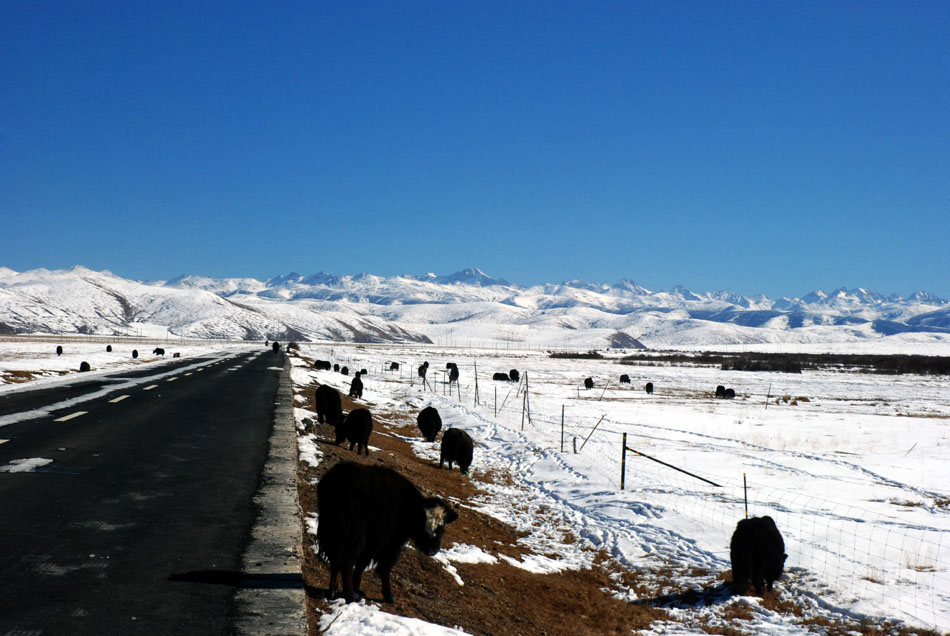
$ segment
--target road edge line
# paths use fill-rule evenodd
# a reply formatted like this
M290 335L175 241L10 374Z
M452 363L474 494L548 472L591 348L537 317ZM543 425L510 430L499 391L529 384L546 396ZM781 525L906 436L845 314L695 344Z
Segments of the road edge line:
M235 600L234 630L240 636L307 635L306 604L301 562L302 546L301 513L297 495L297 446L289 356L284 355L283 369L280 374L272 431L269 440L268 457L263 470L260 487L254 498L259 511L248 547L244 554L242 572L249 583L237 589ZM265 582L255 584L256 576Z

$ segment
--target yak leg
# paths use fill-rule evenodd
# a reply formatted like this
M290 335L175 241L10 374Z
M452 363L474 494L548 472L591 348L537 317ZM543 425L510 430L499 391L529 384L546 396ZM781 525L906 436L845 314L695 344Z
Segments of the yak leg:
M343 593L346 603L350 603L359 599L354 593L354 568L352 564L347 563L341 569Z

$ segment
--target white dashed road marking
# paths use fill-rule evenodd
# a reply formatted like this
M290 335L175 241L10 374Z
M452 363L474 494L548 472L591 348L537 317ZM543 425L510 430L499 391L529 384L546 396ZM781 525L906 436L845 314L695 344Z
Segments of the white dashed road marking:
M152 390L158 387L158 385L149 385L151 386L144 387L143 391L144 390L147 391Z
M73 413L54 420L54 422L64 422L75 418L83 415L87 413L86 411L78 411Z
M115 398L111 400L109 400L109 403L117 403L131 396L127 394L126 395L122 395Z
M172 382L177 380L179 378L177 377L167 378L166 382Z

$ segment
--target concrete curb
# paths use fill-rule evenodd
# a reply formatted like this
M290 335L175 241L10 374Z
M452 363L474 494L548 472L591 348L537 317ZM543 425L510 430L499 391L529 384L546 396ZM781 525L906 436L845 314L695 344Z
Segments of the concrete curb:
M248 636L302 636L308 634L304 586L301 567L302 541L301 513L297 496L297 444L289 358L285 353L277 393L273 429L269 441L269 451L260 486L254 500L259 509L259 517L252 531L251 541L243 558L244 583L236 592L234 626L236 634Z

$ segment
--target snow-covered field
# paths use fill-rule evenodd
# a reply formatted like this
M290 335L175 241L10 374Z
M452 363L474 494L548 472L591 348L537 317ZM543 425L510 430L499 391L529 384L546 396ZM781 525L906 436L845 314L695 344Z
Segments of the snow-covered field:
M475 506L526 531L525 544L537 555L519 566L540 571L584 567L593 556L584 547L606 549L624 566L660 592L716 587L720 573L729 569L728 543L736 522L744 516L743 473L747 476L749 515L772 515L785 538L788 560L777 590L816 617L882 618L950 632L950 378L809 372L798 375L655 366L620 366L616 360L554 360L541 353L303 343L303 355L368 368L364 396L374 410L393 410L412 416L427 403L438 406L445 426L463 427L478 441L473 471L505 470L515 479L510 485L494 485ZM24 369L42 377L28 386L71 380L83 359L98 373L144 364L163 364L149 352L132 361L126 344L107 355L103 343L69 343L63 356L55 356L55 343L0 342L0 378ZM807 628L765 608L753 597L736 597L724 603L671 611L676 622L654 626L655 633L701 633L698 624L737 624L724 613L738 605L752 613L742 626L748 633L805 634ZM452 630L386 614L370 603L339 605L324 618L328 633L444 634ZM463 545L449 545L439 558L450 572L454 562L503 558ZM296 383L324 382L345 390L351 378L296 366L292 374ZM516 384L491 382L491 373L517 368L529 383L530 417L522 411L527 402ZM719 484L715 486L627 451L625 489L620 489L624 432L628 447ZM459 394L445 395L442 370L448 360L458 363L462 380ZM185 357L222 349L221 342L164 347ZM435 390L424 390L414 377L414 368L427 359ZM736 389L736 401L716 400L710 396L717 383ZM437 460L432 445L417 443L418 454ZM319 449L303 443L303 454L319 462ZM391 360L403 363L400 373L382 373ZM591 375L596 388L585 392L581 381ZM641 389L648 380L657 388L651 397ZM631 375L632 385L617 384L622 372ZM475 364L478 368L479 403L475 401ZM950 350L930 347L929 354L950 355ZM16 390L16 384L0 384L0 392ZM538 517L550 522L535 527Z
M477 507L528 532L525 542L538 556L521 565L539 572L584 567L593 557L581 547L604 548L645 582L653 579L655 589L675 591L716 587L720 573L730 569L728 546L733 529L745 513L743 474L747 479L749 516L772 515L786 540L786 575L776 584L782 596L805 608L806 618L882 619L950 631L950 378L813 372L798 375L659 366L620 366L616 360L563 360L536 353L503 354L495 351L303 345L303 355L367 368L364 396L375 408L413 415L428 403L438 407L445 426L465 428L477 442L474 472L501 469L516 477L511 486L493 486ZM685 624L656 626L657 633L701 633L698 624L725 624L724 612L736 604L749 607L753 616L742 626L751 633L808 633L803 625L791 625L787 616L763 608L756 597L735 597L723 604L672 611ZM324 619L330 634L366 633L367 628L389 633L445 633L445 629L387 615L370 604L340 606ZM295 383L326 382L346 391L350 377L295 367ZM513 368L528 378L530 412L516 384L491 382L491 373ZM439 557L448 569L453 561L499 558L454 544ZM458 362L462 379L460 391L449 397L441 381L446 361ZM716 486L627 451L625 489L621 490L624 433L629 448L714 482ZM425 390L413 376L420 362L428 359L435 390ZM711 395L718 383L737 390L735 401L717 400ZM417 452L430 460L439 458L432 445L417 443ZM381 373L391 360L403 363L400 373ZM595 389L584 391L582 380L593 376ZM632 385L618 385L622 372L631 375ZM642 390L648 380L657 387L651 397ZM479 400L476 405L474 374L477 363ZM552 521L538 528L533 522L541 516Z
M117 338L61 339L48 338L33 340L19 338L0 342L0 391L13 389L20 382L29 381L31 387L41 386L53 381L62 381L75 378L82 362L88 362L93 373L126 369L173 359L174 352L185 358L231 347L246 347L250 345L215 341L142 340ZM156 355L152 352L159 347L165 350L165 355ZM62 356L55 353L58 345L63 347ZM132 358L133 349L138 352L137 358ZM113 351L106 351L108 345Z

